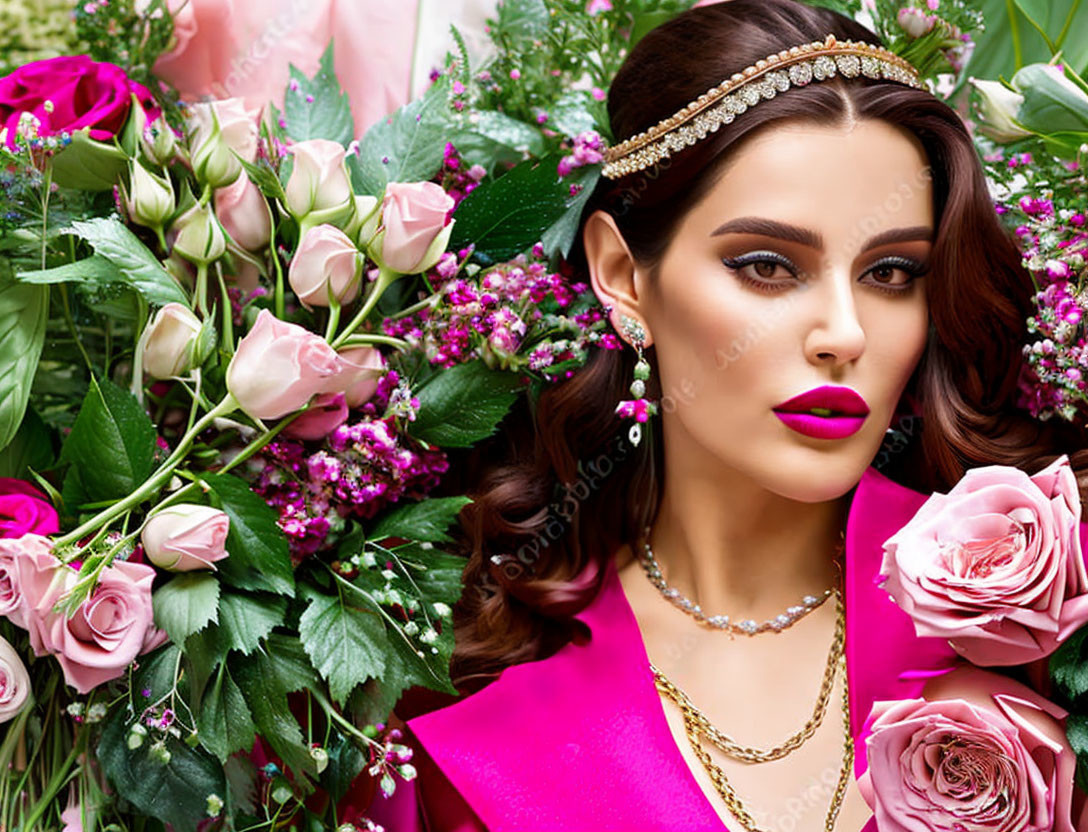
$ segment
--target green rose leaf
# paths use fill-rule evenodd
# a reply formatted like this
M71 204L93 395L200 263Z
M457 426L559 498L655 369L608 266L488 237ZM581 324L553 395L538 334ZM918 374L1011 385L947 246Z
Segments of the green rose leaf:
M482 362L471 362L455 366L434 375L417 392L420 403L420 409L416 420L408 424L407 429L411 435L430 443L445 447L469 447L492 434L515 400L521 385L517 377L513 374L489 370Z
M220 665L215 681L210 689L205 693L197 719L199 736L203 745L223 763L234 751L249 750L253 745L255 728L244 696L225 665Z
M370 537L377 540L387 537L398 537L414 540L437 542L447 542L453 539L445 531L455 522L462 507L471 502L471 498L463 496L432 498L419 502L397 506L383 516L370 533Z
M278 180L274 171L266 165L253 164L238 156L239 161L250 180L266 197L285 201L286 197L283 185Z
M81 260L42 270L33 270L20 272L15 276L20 282L34 284L83 283L99 286L124 280L118 269L111 261L100 255L95 254Z
M52 179L58 186L87 191L109 191L118 182L123 171L127 168L128 156L118 147L95 140L82 131L76 131L71 136L71 143L52 158Z
M342 91L335 74L333 45L331 41L321 58L319 69L312 79L308 79L292 64L289 69L291 81L285 94L284 107L287 133L295 142L312 139L326 139L335 141L346 147L354 138L354 123L347 94Z
M283 597L268 595L255 595L225 592L220 600L218 623L210 633L214 637L220 659L228 650L236 650L248 655L257 648L261 640L269 635L274 627L284 624L287 602Z
M118 281L133 286L150 304L161 305L174 302L190 307L188 298L184 290L165 269L150 250L116 217L96 217L88 220L73 222L70 231L92 245L96 254L110 262L119 272ZM100 270L97 275L105 274L105 270Z
M22 422L44 342L48 315L49 287L28 286L8 279L0 279L0 354L4 355L0 374L0 449L4 448L12 441Z
M50 430L32 408L27 408L22 421L14 437L0 453L0 477L6 477L27 480L31 480L30 470L39 471L50 467L54 461L52 438Z
M276 513L249 486L244 480L229 474L214 474L203 478L214 494L213 501L217 501L231 520L226 548L230 556L216 564L224 581L242 589L265 590L294 597L294 577L287 541L277 523Z
M155 624L166 632L173 643L181 644L191 635L217 619L220 584L213 575L203 572L190 572L176 575L154 592L152 600Z
M369 128L361 142L358 155L349 155L347 161L354 191L358 194L381 196L388 182L413 182L430 180L441 167L445 145L450 129L448 116L449 76L443 75L420 97L399 108L392 116L384 117Z
M359 596L336 585L337 595L327 596L312 590L307 590L309 604L299 620L299 637L315 668L328 682L331 695L341 705L356 685L383 672L385 663L383 650L386 634L380 615L368 605L360 606Z
M71 463L64 488L66 502L72 507L73 494L95 502L125 497L143 483L151 473L156 442L156 431L145 411L132 394L107 380L92 378L87 393L71 431L62 448L61 461Z

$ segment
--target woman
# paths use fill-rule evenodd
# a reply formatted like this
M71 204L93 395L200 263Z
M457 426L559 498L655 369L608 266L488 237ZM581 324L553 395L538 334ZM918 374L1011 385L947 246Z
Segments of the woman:
M655 158L623 141L613 151L585 218L575 264L584 270L628 349L597 351L584 371L546 393L504 433L507 460L476 482L466 525L471 551L457 617L454 679L469 696L407 720L408 741L416 750L419 819L386 822L390 829L464 830L749 829L877 829L855 779L865 771L863 724L873 702L921 695L926 678L957 659L945 641L916 638L909 618L875 584L883 543L910 518L932 490L949 490L969 467L1000 463L1035 471L1065 452L1081 476L1088 461L1082 429L1035 422L1013 407L1023 326L1033 288L1016 249L998 224L969 135L957 115L893 64L876 80L846 61L829 78L809 79L802 68L727 121ZM609 113L615 137L659 141L677 131L687 104L769 55L814 41L876 43L875 35L842 15L787 0L736 0L688 11L647 35L630 53L609 91ZM730 743L695 745L685 719L703 719L742 746L763 750L772 760L753 765ZM917 434L919 421L926 429L907 450L884 443L888 431ZM645 411L644 397L659 404L646 423L621 417ZM670 117L659 134L637 137Z

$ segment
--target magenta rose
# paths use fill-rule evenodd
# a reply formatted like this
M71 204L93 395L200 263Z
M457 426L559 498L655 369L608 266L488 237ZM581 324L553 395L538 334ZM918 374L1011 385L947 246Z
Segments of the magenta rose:
M102 572L95 590L70 619L52 610L58 599L78 581L78 571L42 549L41 539L30 536L22 539L24 550L14 558L23 617L35 655L54 654L62 668L67 683L84 695L98 685L121 676L137 655L158 641L153 622L152 587L155 570L147 564L116 561Z
M22 480L0 477L0 538L16 538L28 534L46 535L56 533L59 529L58 516L45 494Z
M858 781L862 795L873 810L880 832L1073 832L1073 787L1076 758L1060 722L1068 713L1015 680L970 666L949 674L948 684L927 685L926 699L875 702L869 718L871 731L866 740L868 768Z
M7 128L6 146L13 149L20 115L24 112L32 113L40 122L39 135L45 136L89 128L90 139L108 140L120 132L128 116L134 94L151 118L157 117L158 109L148 89L128 78L124 70L114 64L94 61L84 55L59 57L29 63L0 79L0 129Z
M934 494L902 529L885 542L881 575L888 593L913 619L917 635L947 638L953 648L970 661L982 666L1022 664L1049 655L1069 635L1088 621L1088 583L1080 539L1081 506L1076 480L1066 455L1032 477L1012 466L989 466L970 470L948 494Z

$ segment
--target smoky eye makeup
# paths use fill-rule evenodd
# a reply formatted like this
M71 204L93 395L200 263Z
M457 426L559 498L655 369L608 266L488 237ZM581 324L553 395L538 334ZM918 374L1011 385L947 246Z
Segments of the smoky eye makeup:
M791 259L777 252L768 250L757 250L735 257L722 257L720 262L736 274L737 279L746 285L763 292L777 292L799 280L804 280L807 274ZM896 255L890 255L878 259L868 267L862 276L862 282L880 291L893 295L908 292L912 289L917 279L928 273L929 269L927 264L915 258ZM890 268L900 271L909 277L901 283L889 283L870 277L877 269ZM774 267L772 272L761 276L750 267L764 265ZM789 272L790 278L772 277L778 266Z

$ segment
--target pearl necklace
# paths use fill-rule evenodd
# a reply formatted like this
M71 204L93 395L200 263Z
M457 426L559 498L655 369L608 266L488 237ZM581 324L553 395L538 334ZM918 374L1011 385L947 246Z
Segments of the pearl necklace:
M651 581L671 603L693 617L700 624L735 634L751 636L767 631L780 632L789 627L824 603L834 593L830 587L819 596L807 595L802 598L800 604L788 607L786 612L760 623L750 619L734 622L726 615L705 616L700 606L666 583L649 543L650 526L647 526L643 534L640 562Z

